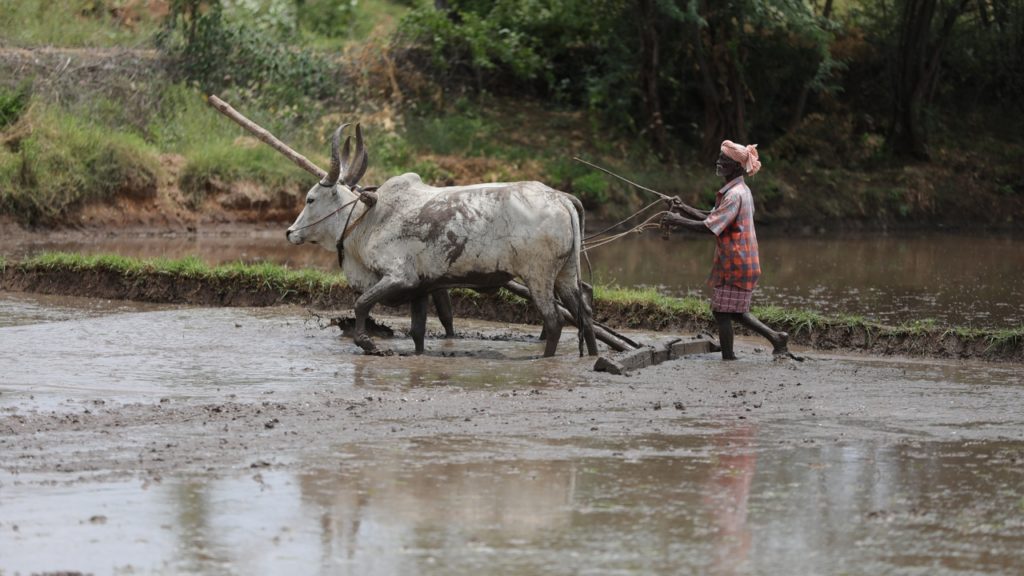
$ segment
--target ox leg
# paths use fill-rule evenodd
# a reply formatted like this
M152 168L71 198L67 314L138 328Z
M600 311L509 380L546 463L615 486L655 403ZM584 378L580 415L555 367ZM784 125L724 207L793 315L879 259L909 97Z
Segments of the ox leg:
M453 325L453 307L448 290L439 290L432 293L431 295L438 318L444 328L446 338L451 338L455 337L455 333Z
M541 289L534 285L527 284L534 303L543 320L543 331L545 338L545 349L544 356L549 357L555 354L560 337L562 328L561 316L557 308L554 296L554 286L550 284Z
M559 298L572 317L580 334L580 355L583 356L583 346L585 342L588 355L593 356L598 355L598 351L592 316L592 310L587 300L575 284L563 283L557 287Z
M354 342L368 355L392 355L392 350L378 348L368 334L366 330L366 323L373 306L382 300L403 290L411 288L409 283L390 277L385 277L361 295L355 303L355 315Z
M424 342L426 331L426 325L429 295L425 295L414 298L411 304L412 316L411 335L414 341L416 354L422 354L424 351Z

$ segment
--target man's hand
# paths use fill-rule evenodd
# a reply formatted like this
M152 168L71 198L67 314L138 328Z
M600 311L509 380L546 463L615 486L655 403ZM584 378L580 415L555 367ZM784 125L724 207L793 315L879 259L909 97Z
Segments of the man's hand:
M661 228L666 230L673 231L678 230L683 219L682 216L669 212L663 215L659 223Z
M662 198L666 205L666 209L670 211L670 212L674 212L682 208L684 204L678 196L674 196L670 198Z

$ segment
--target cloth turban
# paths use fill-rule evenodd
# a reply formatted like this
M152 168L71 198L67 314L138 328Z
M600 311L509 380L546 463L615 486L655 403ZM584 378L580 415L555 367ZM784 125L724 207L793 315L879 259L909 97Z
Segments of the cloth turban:
M729 140L725 140L721 145L721 151L723 154L739 163L749 175L754 175L760 170L761 166L756 148L756 144L744 146L733 142Z

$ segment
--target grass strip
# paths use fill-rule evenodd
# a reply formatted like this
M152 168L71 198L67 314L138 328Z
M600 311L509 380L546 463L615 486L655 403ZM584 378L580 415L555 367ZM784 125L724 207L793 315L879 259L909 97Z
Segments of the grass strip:
M87 255L59 252L45 252L25 260L17 265L23 271L44 270L64 270L78 272L100 270L117 273L127 277L136 277L144 275L164 275L172 277L223 282L238 282L240 289L247 286L268 288L283 294L292 291L299 290L313 294L327 293L332 289L348 287L343 275L326 273L310 269L294 270L280 265L269 263L246 264L241 262L218 265L207 264L194 255L179 259L156 258L152 259L140 259L108 254Z
M946 356L981 356L1000 359L1020 359L1024 354L1024 326L1008 328L944 327L930 319L889 326L854 315L832 317L808 310L793 310L772 306L754 307L753 313L770 326L789 332L793 342L824 348L850 348L889 353ZM6 275L15 270L27 273L45 271L78 273L92 271L111 272L128 279L155 276L204 282L229 287L232 291L269 290L283 297L289 295L314 299L348 287L344 275L308 269L295 270L273 263L209 265L197 257L140 259L107 254L89 255L61 252L45 252L17 263L0 255L0 272ZM712 316L707 300L694 297L677 298L664 295L653 289L638 289L599 285L594 287L594 306L598 316L610 318L615 326L640 329L671 330L695 324L711 326ZM530 307L523 299L505 290L494 293L481 293L467 289L456 289L451 292L454 299L474 302L491 301L520 311Z

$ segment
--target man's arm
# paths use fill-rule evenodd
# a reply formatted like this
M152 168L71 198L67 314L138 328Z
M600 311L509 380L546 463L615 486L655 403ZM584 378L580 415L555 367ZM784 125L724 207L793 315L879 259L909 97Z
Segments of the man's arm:
M674 213L666 213L661 220L662 225L671 228L680 228L699 233L705 233L714 234L714 232L708 228L703 220L693 220Z
M665 201L667 202L669 211L675 213L685 215L693 219L702 220L706 218L710 212L701 210L688 205L680 200L678 196L677 196Z

